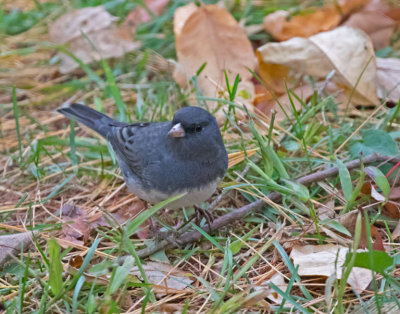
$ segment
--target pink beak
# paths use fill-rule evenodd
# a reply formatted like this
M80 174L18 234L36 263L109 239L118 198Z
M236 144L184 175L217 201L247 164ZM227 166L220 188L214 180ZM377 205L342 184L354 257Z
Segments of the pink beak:
M168 136L176 138L184 137L186 135L184 130L181 124L182 123L177 123L172 127L168 133Z

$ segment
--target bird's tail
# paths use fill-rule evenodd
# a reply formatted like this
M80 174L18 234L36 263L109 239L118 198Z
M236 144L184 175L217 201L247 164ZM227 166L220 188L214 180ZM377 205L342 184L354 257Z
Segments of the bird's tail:
M115 120L87 106L79 104L72 104L68 107L60 108L56 110L70 119L74 119L82 123L88 127L92 129L107 139L108 134L110 131L110 125L116 122Z

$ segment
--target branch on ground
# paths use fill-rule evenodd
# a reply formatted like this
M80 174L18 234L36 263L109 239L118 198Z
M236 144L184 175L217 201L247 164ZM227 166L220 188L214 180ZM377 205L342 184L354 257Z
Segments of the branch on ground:
M229 213L215 219L211 224L210 229L208 225L203 228L206 233L210 230L217 230L230 224L244 217L253 212L255 212L261 209L265 203L263 199L259 199L251 203ZM307 175L298 179L297 182L305 185L309 185L313 183L318 182L338 174L338 167L330 167L330 168ZM171 241L163 240L153 246L138 251L139 257L143 258L153 254L161 249L169 249L175 246ZM202 236L199 231L192 231L188 232L185 232L178 236L176 242L182 245L198 241ZM383 156L376 154L365 157L362 161L365 165L377 162L400 162L400 157L387 156ZM279 201L282 197L280 193L276 192L271 192L266 196L270 201L275 202ZM361 165L361 160L359 159L346 163L346 167L350 170L357 168Z

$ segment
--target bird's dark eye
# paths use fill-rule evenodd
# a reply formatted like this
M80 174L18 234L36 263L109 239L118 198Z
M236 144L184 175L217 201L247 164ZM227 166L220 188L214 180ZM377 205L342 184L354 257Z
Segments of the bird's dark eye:
M202 131L203 127L201 124L191 124L190 127L186 128L185 131L189 133L197 133Z

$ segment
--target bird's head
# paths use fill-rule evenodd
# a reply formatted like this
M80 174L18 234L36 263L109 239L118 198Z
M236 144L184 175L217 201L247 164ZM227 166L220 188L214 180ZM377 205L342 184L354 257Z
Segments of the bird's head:
M203 154L214 154L213 150L222 146L224 150L222 139L217 122L214 116L207 111L199 107L184 107L175 113L168 135L171 141L175 146L179 146L182 151L190 151L190 155Z

